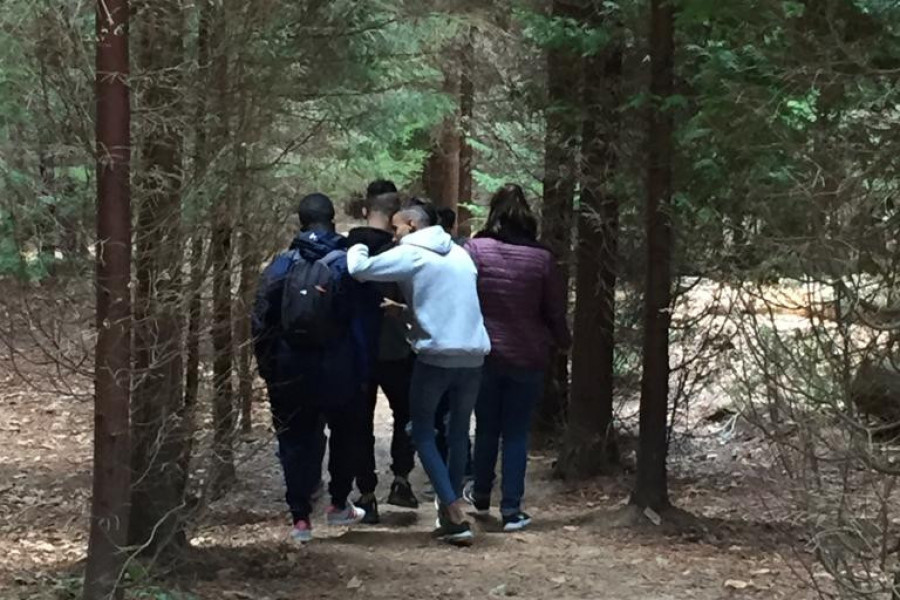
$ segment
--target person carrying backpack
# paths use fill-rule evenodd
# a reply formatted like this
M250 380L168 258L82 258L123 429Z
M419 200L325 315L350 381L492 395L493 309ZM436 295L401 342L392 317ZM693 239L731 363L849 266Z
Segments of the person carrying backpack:
M263 272L252 316L255 355L261 377L266 381L286 487L286 498L293 520L292 539L298 542L311 541L311 498L321 479L324 425L329 427L330 506L326 509L326 519L329 525L352 525L362 520L366 513L348 500L358 463L358 442L365 412L362 404L363 390L368 379L367 342L358 317L358 303L366 289L347 274L346 239L334 231L334 206L325 194L311 194L301 199L298 210L301 229L287 251L277 256Z

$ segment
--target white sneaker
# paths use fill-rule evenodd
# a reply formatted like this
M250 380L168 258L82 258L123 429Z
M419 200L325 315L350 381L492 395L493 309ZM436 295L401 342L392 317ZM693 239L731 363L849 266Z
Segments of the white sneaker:
M359 523L366 516L366 511L355 506L352 502L348 500L345 509L340 509L332 505L326 509L326 520L329 526L347 526Z
M290 537L292 541L299 544L303 544L312 541L313 537L312 536L311 525L309 521L301 519L296 522L290 534Z

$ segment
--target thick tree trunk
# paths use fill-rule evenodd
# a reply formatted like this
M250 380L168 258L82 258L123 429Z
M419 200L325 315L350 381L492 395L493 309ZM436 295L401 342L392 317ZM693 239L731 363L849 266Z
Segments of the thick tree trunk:
M672 167L674 150L672 114L662 106L674 91L674 6L667 0L652 0L650 37L651 73L650 89L652 105L649 111L646 223L647 251L643 355L640 414L640 436L636 484L631 501L638 506L659 511L669 506L666 463L668 444L667 426L669 375L670 370L668 353L672 274L673 236L669 212L672 193Z
M126 558L124 547L127 540L130 485L130 465L129 412L131 377L130 281L131 259L130 170L130 121L128 27L129 8L127 0L104 0L96 6L96 69L95 90L97 106L96 135L97 170L97 247L96 251L97 325L98 334L95 359L94 454L91 523L84 591L85 600L104 600L115 595Z
M142 73L149 83L143 97L144 110L150 117L145 124L142 151L143 165L138 183L142 199L138 218L135 311L135 370L138 376L132 403L133 481L129 541L151 555L170 554L187 545L183 516L186 478L182 473L188 448L184 417L182 334L182 250L181 228L182 148L180 68L184 57L182 8L178 0L141 2L136 15L141 27L140 60Z
M567 478L584 478L598 474L619 460L613 427L615 293L617 268L618 202L613 189L615 173L618 163L619 113L622 67L622 50L617 37L602 55L584 57L584 114L582 144L583 166L578 231L576 278L575 335L572 356L572 382L565 450L558 464L561 475ZM598 13L592 13L591 24L596 27L603 26Z
M233 222L230 189L222 197L217 198L211 211L213 220L210 250L213 273L213 303L212 326L213 370L213 458L211 468L211 489L214 496L223 493L235 480L234 451L234 440L236 419L233 384L232 283L231 279ZM212 32L211 49L214 53L212 69L213 86L216 91L214 143L223 145L227 143L229 132L230 99L228 91L230 86L226 17L225 7L220 7L214 14L212 21Z
M424 179L426 194L437 206L458 210L460 183L460 137L458 108L445 117L441 125L438 139L433 147L425 168ZM446 67L442 92L452 99L458 99L460 94L460 74L452 67Z
M542 241L556 254L567 290L569 286L572 245L573 209L577 174L581 72L581 63L577 52L565 46L555 46L547 49L547 93L545 153L544 194L542 209ZM565 410L568 394L568 357L560 352L554 359L548 376L544 395L536 414L534 429L538 442L556 433L565 418ZM555 18L583 18L584 12L579 1L553 0L552 13Z

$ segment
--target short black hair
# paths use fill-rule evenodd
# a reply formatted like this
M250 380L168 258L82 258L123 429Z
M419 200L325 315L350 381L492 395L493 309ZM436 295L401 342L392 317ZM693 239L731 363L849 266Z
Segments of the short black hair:
M421 228L433 226L432 217L428 210L428 205L410 205L401 210L401 214L417 225L417 227Z
M452 230L456 223L457 216L455 211L448 207L438 208L437 211L439 224L446 230Z
M328 225L333 223L335 215L335 210L332 202L329 197L321 193L314 193L308 195L301 199L297 211L301 226L306 227L316 225Z
M401 207L400 199L398 193L384 193L373 197L369 197L366 201L366 207L369 212L377 212L389 218L393 216Z
M404 210L409 208L420 207L428 216L429 226L433 226L439 224L439 216L436 208L429 200L413 196L406 200L403 206Z
M393 181L385 179L376 179L368 184L366 194L366 198L374 198L381 195L391 193L396 193L399 191Z

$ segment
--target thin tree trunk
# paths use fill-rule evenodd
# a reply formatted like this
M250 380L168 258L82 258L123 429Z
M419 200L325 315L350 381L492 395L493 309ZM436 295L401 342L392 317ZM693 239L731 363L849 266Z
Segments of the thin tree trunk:
M255 251L253 237L246 224L247 220L246 215L240 232L238 253L240 262L240 270L238 294L239 300L237 326L239 399L241 411L241 432L248 435L252 430L253 375L252 364L252 337L250 325L249 313L253 303L255 291L255 283L259 275L258 262ZM245 190L242 198L240 214L247 215L249 209Z
M186 337L186 369L184 396L184 409L185 429L190 434L187 441L188 445L182 468L183 473L186 477L193 446L193 433L195 429L196 411L199 392L200 342L200 333L203 317L201 293L206 275L203 233L198 226L194 231L190 247L190 269L188 289L188 321Z
M475 100L475 86L474 82L475 68L474 28L470 27L462 50L460 89L460 140L459 163L459 191L458 196L460 205L472 204L473 200L473 184L474 150L471 142ZM471 236L471 212L461 205L458 210L457 226L460 235L466 237Z
M95 361L94 453L91 522L84 590L84 600L104 600L115 595L126 558L124 547L127 540L130 485L130 465L129 412L131 377L130 281L131 259L130 169L130 120L128 32L129 9L127 0L102 0L96 6L96 78L97 228L96 275L97 297L97 339Z
M233 369L232 301L231 292L232 242L233 234L231 216L227 201L223 200L215 210L210 252L213 271L213 312L212 334L213 362L213 459L211 485L214 495L220 494L232 484L235 478L234 451L234 439L236 418L232 377Z
M619 460L613 427L615 297L618 231L618 202L613 189L615 173L618 163L619 116L622 64L621 44L616 38L603 54L584 57L583 169L578 229L576 280L576 298L574 330L581 333L575 337L572 355L572 382L565 450L558 464L562 475L567 478L585 478L598 474ZM604 26L596 10L589 19L593 27Z
M636 484L631 501L638 506L659 511L669 506L666 463L668 444L667 427L669 372L669 342L673 241L670 211L672 191L672 166L674 150L672 114L662 106L674 89L674 6L667 0L652 0L650 37L651 69L650 93L653 102L649 112L646 223L647 251L643 355L640 414L640 436Z
M252 430L253 375L252 368L252 335L249 314L254 299L255 283L258 276L258 261L251 228L252 217L250 204L251 194L248 146L252 144L252 137L253 126L249 119L251 96L246 86L242 86L239 96L239 105L235 149L238 165L237 173L238 177L237 185L239 198L238 219L240 226L238 236L238 259L240 268L238 290L238 300L235 310L236 319L235 328L238 359L237 371L238 379L238 396L240 408L240 423L242 433L249 434ZM238 59L235 69L235 80L240 82L243 78L244 70L243 63Z
M188 323L186 341L185 417L189 430L193 431L199 390L200 344L200 334L203 316L201 299L203 286L206 276L204 245L204 231L199 225L195 225L191 243L190 273L188 309ZM208 164L208 150L206 125L209 54L209 29L210 11L209 0L199 0L199 11L197 40L198 50L198 62L197 66L198 78L201 83L198 87L195 114L195 140L193 172L195 180L201 189ZM206 207L201 198L195 218L196 224L203 223Z
M232 378L233 370L233 348L231 279L233 224L230 190L226 189L225 193L215 201L212 210L213 225L210 250L213 273L213 311L212 320L213 374L213 458L211 470L211 489L214 496L223 493L235 480L234 449L234 439L236 419ZM230 105L229 88L229 68L226 11L224 6L217 9L213 20L211 49L214 53L212 70L213 86L216 91L216 124L213 137L215 144L226 145L229 134Z
M547 49L547 93L545 153L544 194L542 209L542 240L556 255L567 290L569 288L572 245L573 210L577 173L581 68L578 53L569 47L555 46ZM568 356L559 352L554 358L547 379L543 398L538 408L534 425L537 444L554 435L565 418L565 410L568 394ZM584 12L578 1L553 0L552 15L557 18L582 19Z
M259 269L254 266L253 245L252 237L246 229L242 230L238 252L241 258L241 269L240 282L238 286L238 295L240 299L240 309L237 328L238 346L238 395L241 406L241 433L248 434L253 430L253 342L250 330L250 308L253 304L253 296L255 289L255 282Z
M138 376L132 403L133 482L129 541L149 554L172 554L187 545L182 515L185 505L185 478L181 471L188 446L184 420L182 333L182 267L181 210L182 166L181 89L180 68L184 57L182 9L179 0L155 0L142 3L137 14L142 31L139 57L143 74L150 83L143 96L143 107L151 117L144 126L143 165L138 183L143 196L138 219L135 312L135 369Z

